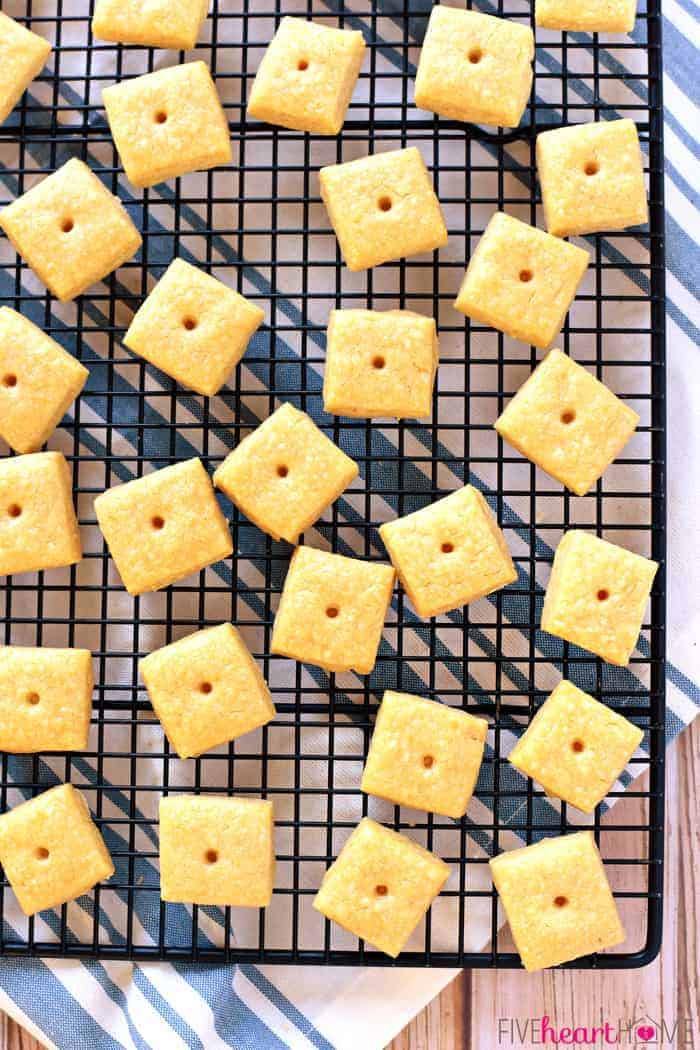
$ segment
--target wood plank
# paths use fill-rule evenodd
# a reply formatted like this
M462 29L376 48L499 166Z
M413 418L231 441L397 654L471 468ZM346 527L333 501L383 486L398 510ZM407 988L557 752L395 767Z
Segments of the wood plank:
M471 975L469 971L465 971L442 991L390 1044L392 1050L465 1050L470 1050L471 1027L469 1021L469 1013L471 997Z
M5 1014L0 1014L0 1046L1 1050L43 1050L42 1046L30 1035Z

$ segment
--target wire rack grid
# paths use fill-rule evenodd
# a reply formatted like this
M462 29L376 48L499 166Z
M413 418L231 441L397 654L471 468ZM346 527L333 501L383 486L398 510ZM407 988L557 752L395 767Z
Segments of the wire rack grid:
M4 878L0 898L0 952L18 955L289 963L391 964L389 960L324 920L310 906L320 879L358 819L367 813L410 835L448 860L453 876L398 961L403 965L512 967L520 964L502 929L487 866L489 853L576 828L580 818L511 771L506 757L515 739L563 673L647 729L644 751L634 762L649 773L631 824L597 809L592 821L626 925L639 940L575 965L626 968L650 961L660 944L663 841L664 671L664 294L660 0L649 0L633 36L606 42L581 34L537 33L536 77L528 110L519 130L493 133L427 116L412 105L412 78L429 8L400 1L291 0L283 9L267 0L214 1L197 56L209 62L230 121L234 165L135 193L123 176L101 106L101 87L186 57L94 41L90 34L91 4L57 0L48 15L39 0L10 0L4 9L55 44L50 64L0 131L0 207L73 155L85 158L126 204L145 238L141 254L73 304L54 303L4 238L0 242L0 301L24 312L89 366L88 387L50 441L70 462L86 557L76 568L6 579L1 596L6 644L85 646L94 652L97 680L89 752L0 757L2 811L57 781L72 781L83 790L116 861L116 876L87 898L26 921ZM376 527L470 480L488 494L520 570L516 584L457 613L422 622L397 590L373 676L331 675L269 655L272 624L291 550L256 530L224 500L236 550L231 559L159 594L131 600L119 582L95 523L93 497L103 489L195 454L212 470L242 436L287 399L308 411L359 464L360 477L304 540L362 558L385 559ZM539 128L626 115L638 122L651 196L649 229L588 238L592 262L559 344L634 406L643 417L637 435L590 495L574 498L499 440L492 422L537 361L536 351L463 319L451 305L469 255L494 209L542 226L534 141ZM278 876L272 905L261 912L162 905L159 898L157 804L162 791L262 793L276 804ZM279 714L273 725L184 763L172 755L139 681L138 657L202 626L229 620L238 624L270 683ZM362 795L358 785L378 702L386 686L437 698L489 719L485 764L467 818L458 822L402 809ZM192 396L123 348L121 339L132 315L169 261L177 254L198 263L265 307L267 320L220 397ZM329 309L341 306L416 309L438 319L441 360L431 421L382 423L325 417L320 396ZM451 236L443 251L353 275L344 268L319 195L318 170L323 165L410 144L418 146L431 170ZM581 526L662 562L642 636L629 669L616 669L539 631L542 594L557 541L570 526ZM259 60L283 13L364 30L369 54L343 132L332 141L246 121L245 103ZM533 7L524 0L499 0L480 8L533 25Z

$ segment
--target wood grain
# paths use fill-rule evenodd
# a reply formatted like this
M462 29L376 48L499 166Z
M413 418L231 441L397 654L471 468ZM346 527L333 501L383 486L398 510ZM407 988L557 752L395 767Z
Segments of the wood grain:
M0 1047L3 1050L41 1050L41 1045L37 1041L5 1014L0 1014Z
M700 1028L697 1005L700 1000L700 965L695 910L698 903L698 872L700 868L700 823L698 819L700 719L670 749L667 766L666 902L664 944L659 958L648 968L623 972L553 971L530 975L519 972L465 971L394 1039L389 1050L494 1050L528 1045L505 1037L498 1043L498 1018L550 1016L560 1024L599 1024L601 1018L613 1021L620 1017L690 1019L688 1027L680 1030L673 1047L700 1047ZM40 1045L5 1015L0 1015L0 1050L39 1050ZM640 823L644 800L623 798L615 806L615 820ZM634 869L618 868L615 883L619 888L638 877ZM611 843L615 850L628 851L635 847L629 835ZM641 931L631 930L633 939Z

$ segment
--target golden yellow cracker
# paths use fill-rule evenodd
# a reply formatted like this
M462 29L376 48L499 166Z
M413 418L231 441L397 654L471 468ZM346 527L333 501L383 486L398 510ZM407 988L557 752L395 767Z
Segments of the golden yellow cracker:
M629 118L570 126L540 133L536 143L537 165L547 229L551 234L562 237L617 230L647 223L648 212L642 155L636 125Z
M89 375L88 370L57 343L29 320L8 307L0 307L0 434L15 452L24 453L37 451L48 439L82 389Z
M151 653L139 662L140 671L148 691L149 698L171 744L181 759L193 757L221 744L230 741L267 723L275 716L275 709L265 680L239 633L230 622L196 632Z
M0 575L68 566L80 561L82 556L79 528L73 504L71 474L64 456L58 452L41 452L0 461Z
M539 710L509 756L509 760L517 769L543 786L547 794L561 798L584 812L592 812L610 790L643 738L643 731L621 715L582 691L568 681L562 681Z
M0 125L7 118L29 85L42 70L52 49L49 42L0 11Z
M626 667L637 642L653 580L658 568L657 563L581 530L569 530L558 544L544 602L541 623L542 629L592 652L613 664Z
M184 386L201 394L212 396L218 392L244 353L250 339L265 318L263 310L215 278L179 258L173 261L136 313L124 338L127 347Z
M56 171L39 182L0 212L0 225L15 248L55 297L62 301L71 301L133 257L141 244L141 237L121 202L108 191L97 176L80 160L73 158Z
M399 577L418 615L427 618L461 607L516 580L517 574L503 534L482 494L471 485L467 485L429 506L381 526L379 532Z
M477 718L465 711L412 695L387 690L382 700L361 782L362 790L400 805L412 807L459 819L464 815L475 786L481 764L488 725L484 719Z
M543 839L536 844L500 854L489 862L494 882L504 908L516 946L526 970L532 971L557 965L621 943L625 935L592 832L588 830L560 837Z
M515 448L546 472L578 495L587 493L621 451L634 432L639 421L639 415L585 369L559 350L554 349L547 355L512 399L494 425L498 433Z
M23 912L31 915L77 898L114 874L114 865L99 831L93 822L85 798L70 784L62 784L48 790L0 816L0 861Z
M392 567L382 563L363 561L303 546L296 548L291 560L273 630L271 652L334 671L354 670L360 674L369 674L373 669L393 588L395 574Z
M455 308L474 320L500 330L512 337L539 347L548 347L560 330L589 262L589 252L497 211L492 217L472 256L455 303Z
M331 310L327 336L327 347L323 389L324 407L327 412L348 417L423 418L431 415L433 390L438 360L438 342L435 320L407 310L378 311L359 309Z
M179 50L188 50L195 47L209 7L209 0L150 0L97 0L92 23L92 33L97 40Z
M251 90L248 106L248 116L269 123L296 130L336 136L342 127L364 57L365 47L362 33L356 30L340 29L294 17L284 17L262 59Z
M208 67L203 61L196 61L162 69L103 89L102 96L111 132L127 177L133 185L140 188L152 186L187 173L230 164L232 157L228 123Z
M637 0L535 0L535 19L537 27L574 32L632 32L635 23Z
M446 244L448 237L441 210L422 156L414 146L322 168L319 175L321 194L337 237L345 263L351 271L363 270L393 260L436 249Z
M214 475L214 482L254 524L278 540L282 538L293 544L341 494L358 474L357 465L320 430L307 414L298 410L289 403L285 403L241 442L217 469Z
M233 549L229 528L218 505L211 481L200 459L193 458L108 490L94 499L97 520L126 589L133 595L161 589L230 555Z
M473 11L436 4L432 9L420 57L415 86L415 106L455 120L510 128L518 126L529 97L533 78L534 36L530 27L510 20Z
M161 798L159 810L161 897L165 901L224 906L265 907L270 903L275 877L274 824L272 803L266 800L205 795L180 795Z
M406 836L384 827L369 818L364 818L353 832L336 860L327 871L313 903L315 909L350 932L394 958L399 954L448 878L450 869L443 861Z
M92 703L93 675L91 652L85 649L7 646L0 648L0 750L15 753L82 750L87 748Z

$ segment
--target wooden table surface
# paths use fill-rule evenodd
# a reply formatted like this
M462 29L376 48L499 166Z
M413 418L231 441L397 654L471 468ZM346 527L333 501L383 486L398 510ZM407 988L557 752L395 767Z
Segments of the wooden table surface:
M509 1023L503 1024L499 1042L499 1019L551 1017L553 1026L599 1025L605 1020L634 1017L641 1023L647 1016L657 1022L663 1017L669 1034L678 1021L674 1039L655 1042L654 1046L700 1048L700 972L696 917L700 863L699 784L700 720L670 749L667 766L666 905L663 949L658 959L648 968L624 972L548 971L530 976L520 971L464 971L391 1044L390 1050L493 1050L534 1045L528 1037L520 1041L516 1030L511 1040ZM0 1014L0 1050L39 1050L40 1044L5 1016ZM642 800L626 798L615 804L615 819L639 823ZM623 1037L622 1046L642 1048L645 1044Z

